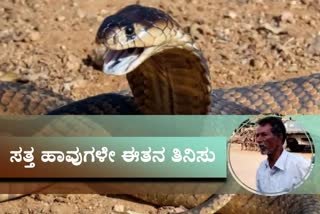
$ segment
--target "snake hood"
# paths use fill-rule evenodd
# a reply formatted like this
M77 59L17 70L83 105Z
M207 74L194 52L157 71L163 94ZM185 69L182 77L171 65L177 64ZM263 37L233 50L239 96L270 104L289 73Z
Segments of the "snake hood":
M124 8L113 15L106 18L100 26L97 32L96 41L99 44L104 44L107 48L104 59L103 71L108 74L122 75L132 71L151 56L164 50L180 46L186 48L185 46L189 46L190 50L198 49L193 42L190 36L182 31L180 25L168 15L162 11L157 9L138 5L131 5Z
M210 91L210 78L208 68L205 60L200 50L188 33L184 32L177 22L163 11L153 8L137 5L130 5L105 19L99 28L96 37L97 43L105 45L107 49L104 58L104 64L103 69L106 74L126 75L130 87L134 96L135 101L141 113L148 114L207 114L211 102ZM158 97L160 91L163 98Z

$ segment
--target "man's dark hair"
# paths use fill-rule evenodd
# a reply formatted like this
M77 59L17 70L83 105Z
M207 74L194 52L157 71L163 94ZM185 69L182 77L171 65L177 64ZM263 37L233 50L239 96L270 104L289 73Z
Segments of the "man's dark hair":
M268 116L258 120L257 123L259 125L263 126L269 123L272 128L271 127L271 131L274 135L279 137L282 136L282 143L284 144L287 135L286 133L286 129L281 119L281 117L273 116Z

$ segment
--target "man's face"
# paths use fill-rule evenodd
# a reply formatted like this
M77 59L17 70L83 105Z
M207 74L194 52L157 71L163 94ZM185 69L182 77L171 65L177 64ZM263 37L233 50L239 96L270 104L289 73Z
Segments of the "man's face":
M266 124L264 125L259 125L256 130L256 142L258 143L260 150L261 154L265 155L269 155L273 153L281 146L282 148L282 143L281 138L275 135L271 132L271 128L272 128L270 124Z

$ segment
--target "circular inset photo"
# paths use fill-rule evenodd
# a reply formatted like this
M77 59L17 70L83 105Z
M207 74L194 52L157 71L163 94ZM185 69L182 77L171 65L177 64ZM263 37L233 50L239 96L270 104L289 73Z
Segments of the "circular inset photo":
M302 127L300 123L292 118L278 115L259 115L248 119L241 124L234 132L230 138L228 146L229 158L228 162L230 170L234 177L240 185L249 191L258 194L272 196L284 194L291 192L299 187L307 179L311 172L314 162L314 146L311 135Z

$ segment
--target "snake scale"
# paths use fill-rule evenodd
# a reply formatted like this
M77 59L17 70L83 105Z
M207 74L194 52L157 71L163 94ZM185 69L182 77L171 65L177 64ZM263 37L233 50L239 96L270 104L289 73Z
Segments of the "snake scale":
M31 85L23 85L11 82L0 82L0 115L11 114L102 114L175 114L254 114L274 112L285 114L320 114L320 74L315 74L303 77L239 88L211 90L209 70L202 53L189 34L184 32L176 21L161 10L137 5L132 5L126 7L115 14L105 19L98 30L96 38L97 43L104 44L107 48L103 70L109 74L122 75L126 74L133 96L129 94L107 93L74 102L50 91L39 89ZM166 195L157 194L140 196L145 200L159 205L171 204L176 205L184 205L191 208L188 213L256 213L320 213L320 199L318 195L286 195L274 197L251 195ZM16 196L2 194L0 200L3 201Z

